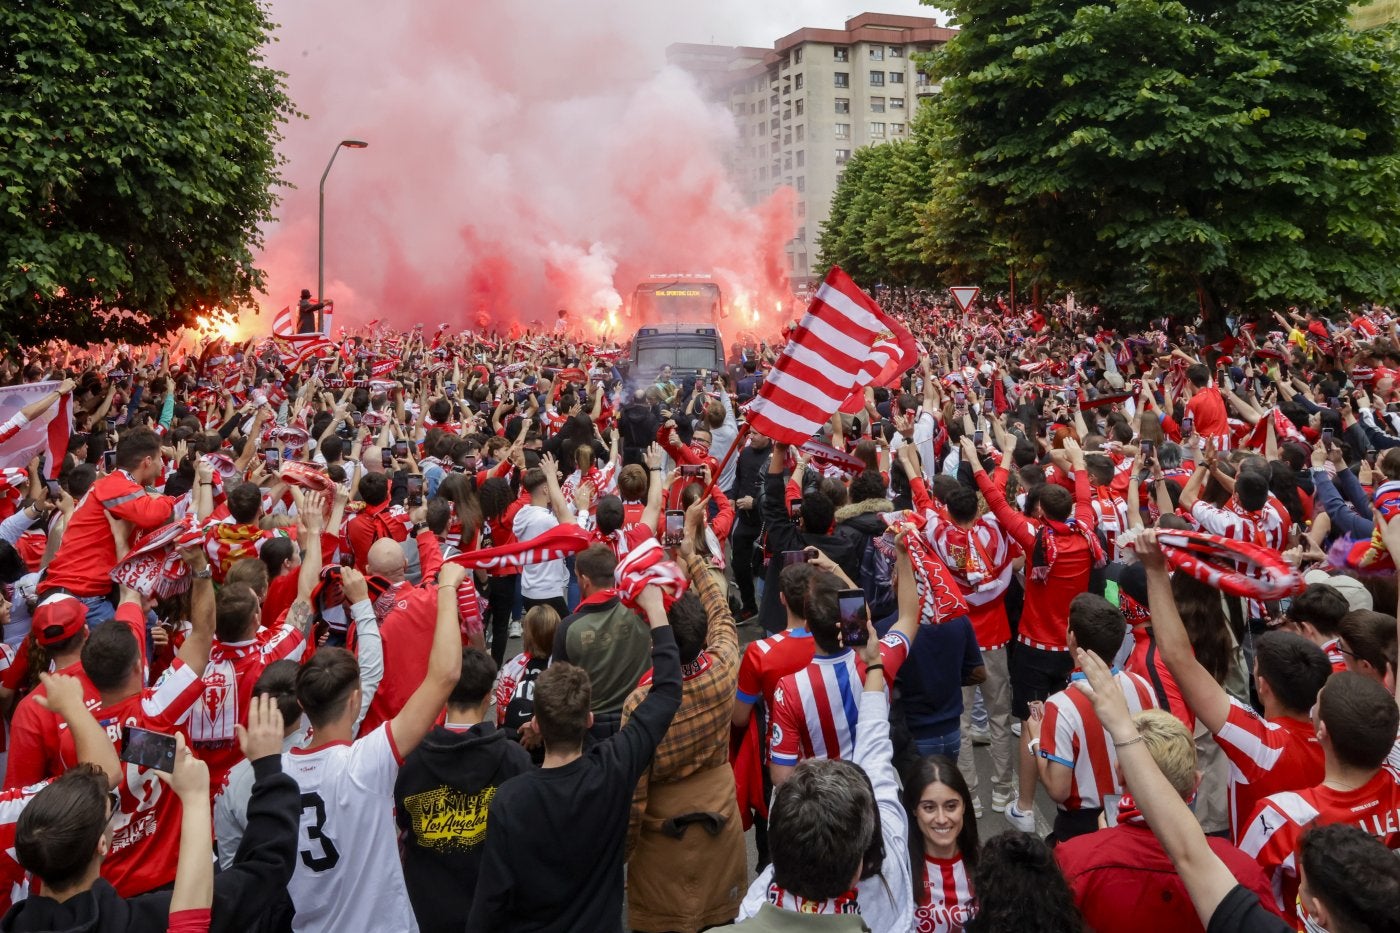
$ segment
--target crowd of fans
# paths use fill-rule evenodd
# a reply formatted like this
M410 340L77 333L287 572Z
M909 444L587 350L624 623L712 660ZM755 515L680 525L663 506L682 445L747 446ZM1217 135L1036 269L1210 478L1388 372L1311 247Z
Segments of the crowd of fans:
M1293 311L1207 337L1177 322L1135 331L1108 328L1086 308L959 312L922 294L888 291L880 299L923 340L917 365L799 447L751 432L744 415L783 346L736 344L727 371L637 378L620 347L562 335L362 330L340 340L207 340L171 347L50 347L0 359L0 384L59 383L0 425L0 615L5 789L0 799L0 930L630 930L1113 931L1400 930L1400 709L1395 701L1400 489L1400 321L1375 308L1334 320ZM54 416L73 424L65 450L15 459L18 431ZM1012 827L995 836L977 824L989 808ZM1036 797L1053 802L1054 819L1037 821ZM1183 531L1212 548L1185 555Z

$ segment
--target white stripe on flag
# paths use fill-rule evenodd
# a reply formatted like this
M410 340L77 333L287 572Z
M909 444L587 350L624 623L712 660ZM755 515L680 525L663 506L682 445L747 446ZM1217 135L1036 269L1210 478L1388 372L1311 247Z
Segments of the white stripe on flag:
M823 284L818 290L817 299L827 305L857 326L869 332L872 338L884 329L882 322L855 298L828 284Z

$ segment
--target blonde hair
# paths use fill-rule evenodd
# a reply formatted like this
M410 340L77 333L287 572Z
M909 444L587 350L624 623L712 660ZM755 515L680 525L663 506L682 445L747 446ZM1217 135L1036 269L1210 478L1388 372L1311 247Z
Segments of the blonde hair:
M1133 721L1149 752L1166 779L1184 800L1194 793L1196 786L1196 753L1192 734L1181 721L1167 711L1158 709L1147 709L1134 716Z
M551 654L556 629L560 622L560 617L555 609L547 605L536 605L527 612L522 621L522 646L524 651L534 658L544 658Z

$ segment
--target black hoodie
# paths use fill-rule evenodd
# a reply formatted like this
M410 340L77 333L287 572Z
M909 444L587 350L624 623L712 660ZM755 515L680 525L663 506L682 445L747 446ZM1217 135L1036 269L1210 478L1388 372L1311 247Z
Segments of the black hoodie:
M396 815L403 839L403 871L408 893L422 933L460 933L464 929L477 883L488 824L488 809L498 786L507 779L533 769L529 753L510 736L487 721L460 732L436 726L402 764L395 787Z
M280 906L279 892L284 896L295 866L300 815L300 792L294 780L281 772L281 757L278 753L253 762L255 781L249 802L247 828L231 869L215 874L211 932L257 930L270 909ZM91 889L61 903L38 894L15 904L0 922L3 933L140 933L167 929L172 891L163 890L123 899L108 882L100 878Z

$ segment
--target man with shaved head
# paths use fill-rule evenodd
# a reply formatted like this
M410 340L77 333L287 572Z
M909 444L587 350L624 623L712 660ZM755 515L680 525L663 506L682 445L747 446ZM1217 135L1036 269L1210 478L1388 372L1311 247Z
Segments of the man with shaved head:
M384 677L361 726L359 735L366 735L398 713L426 674L437 611L436 584L443 561L439 539L423 521L425 509L421 507L410 513L415 522L412 533L418 548L421 578L416 586L406 579L408 563L404 545L390 538L380 538L371 544L364 560L376 616L379 620L384 656ZM478 625L469 640L475 647L484 648L481 631ZM474 601L475 592L464 589Z

